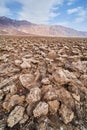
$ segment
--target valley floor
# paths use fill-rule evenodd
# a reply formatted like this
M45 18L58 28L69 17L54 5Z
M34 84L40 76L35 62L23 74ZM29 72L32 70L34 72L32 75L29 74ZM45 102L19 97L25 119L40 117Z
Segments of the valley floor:
M3 130L87 130L87 38L64 38L44 37L12 36L0 36L0 129Z

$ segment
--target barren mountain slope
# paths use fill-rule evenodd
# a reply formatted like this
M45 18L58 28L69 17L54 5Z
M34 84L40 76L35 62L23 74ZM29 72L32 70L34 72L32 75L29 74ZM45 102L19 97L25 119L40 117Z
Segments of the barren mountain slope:
M65 36L69 37L70 36L75 37L79 36L80 38L80 36L85 37L87 36L87 32L83 32L79 31L73 29L58 25L39 25L31 23L27 21L23 21L13 20L6 17L0 17L0 34L5 34L3 33L12 34L10 35L21 34L19 35L23 34L27 35L29 34L45 36ZM4 30L8 30L5 32L4 31Z

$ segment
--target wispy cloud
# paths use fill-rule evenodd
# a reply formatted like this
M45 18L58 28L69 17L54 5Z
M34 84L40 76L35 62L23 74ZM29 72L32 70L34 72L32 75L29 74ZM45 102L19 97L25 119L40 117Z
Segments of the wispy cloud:
M67 12L69 14L75 14L76 15L75 18L75 22L82 22L86 20L87 16L87 9L85 9L82 7L76 7L78 8L68 9Z
M48 23L48 21L52 18L56 17L57 16L61 14L58 12L56 12L54 11L55 5L59 5L63 4L63 1L65 0L19 0L19 1L22 5L22 10L18 13L19 15L19 19L25 19L35 23Z
M23 20L27 20L33 23L44 24L57 24L65 26L70 27L81 30L86 30L87 32L87 10L86 6L87 2L86 0L0 0L0 16L6 16L11 18Z
M71 5L75 3L77 0L68 0L67 5Z
M60 25L68 27L70 23L68 22L70 21L64 21L62 22L57 22L53 24L58 25Z
M82 7L79 7L70 9L67 10L68 14L78 13L81 8Z

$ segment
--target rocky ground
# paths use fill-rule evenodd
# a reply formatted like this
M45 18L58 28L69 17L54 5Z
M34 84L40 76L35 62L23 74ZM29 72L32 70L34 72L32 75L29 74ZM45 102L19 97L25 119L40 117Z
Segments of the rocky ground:
M78 38L58 38L36 37L28 37L6 36L0 36L0 130L87 130L87 39L83 38L84 39Z

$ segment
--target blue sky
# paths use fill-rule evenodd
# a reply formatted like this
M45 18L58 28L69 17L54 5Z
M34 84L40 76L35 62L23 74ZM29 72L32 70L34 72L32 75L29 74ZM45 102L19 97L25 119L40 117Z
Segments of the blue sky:
M73 28L79 30L87 31L87 0L0 0L0 16L6 16L10 18L21 20L27 20L33 23L42 24L52 24L61 25Z

